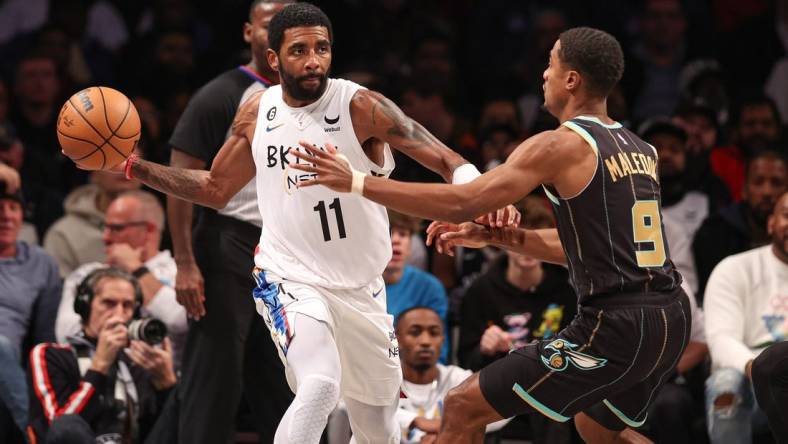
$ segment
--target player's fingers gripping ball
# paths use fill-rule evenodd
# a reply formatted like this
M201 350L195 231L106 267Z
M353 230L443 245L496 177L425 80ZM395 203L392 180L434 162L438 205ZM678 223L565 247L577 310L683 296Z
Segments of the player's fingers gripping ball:
M105 87L89 87L71 96L61 108L57 122L57 134L63 153L84 170L108 170L120 164L132 154L140 138L141 125L138 113L131 101L119 91Z

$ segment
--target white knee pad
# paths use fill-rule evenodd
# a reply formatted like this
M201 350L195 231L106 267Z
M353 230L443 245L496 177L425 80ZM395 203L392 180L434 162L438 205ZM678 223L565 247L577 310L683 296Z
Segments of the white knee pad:
M290 443L318 444L323 431L326 426L328 416L336 406L339 398L339 384L337 380L321 375L309 375L299 384L294 402L292 416L287 433Z

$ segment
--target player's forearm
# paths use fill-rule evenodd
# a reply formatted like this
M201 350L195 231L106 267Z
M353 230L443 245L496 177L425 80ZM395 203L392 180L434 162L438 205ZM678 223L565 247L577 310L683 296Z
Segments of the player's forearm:
M192 227L193 207L193 203L171 196L167 196L167 203L168 223L173 245L175 263L194 262L194 256L192 244Z
M136 159L132 165L132 176L149 186L166 194L205 206L219 209L224 207L226 200L217 186L212 182L210 172L203 170L198 170L168 167L140 159Z
M566 266L566 256L556 229L548 229L530 230L518 228L494 228L490 230L491 234L491 239L488 244L518 253L525 254L539 260Z
M457 223L471 220L480 215L499 208L481 204L479 197L473 195L468 185L406 183L373 176L366 176L364 184L363 196L395 211L432 220L442 220Z

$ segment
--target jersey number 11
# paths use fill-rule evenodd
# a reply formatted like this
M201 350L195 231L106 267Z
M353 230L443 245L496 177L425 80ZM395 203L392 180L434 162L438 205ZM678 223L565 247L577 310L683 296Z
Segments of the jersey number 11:
M331 240L331 235L328 222L328 218L325 201L319 201L319 203L312 209L319 213L321 224L324 240L327 242ZM328 205L328 209L334 210L336 217L339 239L346 238L346 232L339 198L335 198L332 203Z

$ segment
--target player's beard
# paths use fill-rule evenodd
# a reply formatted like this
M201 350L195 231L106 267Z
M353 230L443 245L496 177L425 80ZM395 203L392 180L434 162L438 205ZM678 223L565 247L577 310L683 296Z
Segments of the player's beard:
M297 77L290 74L284 69L280 69L280 78L282 86L290 97L296 100L303 101L314 101L321 97L327 86L327 82L328 72L322 75L316 74L311 74ZM301 86L301 82L312 78L318 78L320 82L319 86L314 90L307 89Z

